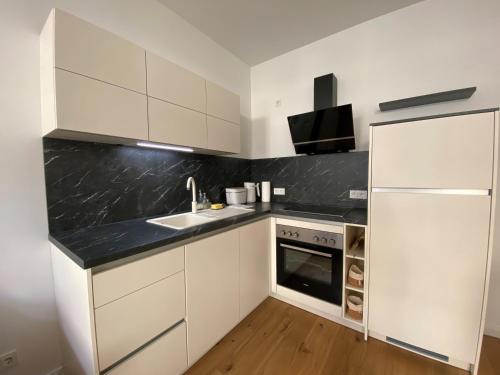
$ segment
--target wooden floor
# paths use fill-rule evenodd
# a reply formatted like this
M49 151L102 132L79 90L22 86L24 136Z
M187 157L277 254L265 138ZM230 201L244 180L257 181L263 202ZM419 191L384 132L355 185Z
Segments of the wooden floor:
M371 338L365 343L362 334L270 297L236 327L186 373L190 375L201 374L205 375L238 374L261 374L278 375L293 374L314 375L318 374L339 375L432 375L464 375L469 373L429 359ZM500 375L500 340L486 336L479 375Z

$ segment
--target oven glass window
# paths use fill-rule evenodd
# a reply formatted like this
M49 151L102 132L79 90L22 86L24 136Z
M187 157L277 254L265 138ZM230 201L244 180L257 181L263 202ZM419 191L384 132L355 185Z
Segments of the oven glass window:
M285 273L297 276L325 285L331 285L332 281L332 262L331 258L326 257L289 249L284 249L284 263Z

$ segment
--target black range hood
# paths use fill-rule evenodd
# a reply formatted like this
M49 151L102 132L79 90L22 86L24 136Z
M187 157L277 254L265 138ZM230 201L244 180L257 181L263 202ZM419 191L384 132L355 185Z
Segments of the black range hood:
M337 81L335 76L331 73L314 79L314 111L287 117L288 121L293 143L297 154L315 154L341 152L346 152L355 148L355 142L353 126L352 106L350 104L341 106L336 106L337 102Z

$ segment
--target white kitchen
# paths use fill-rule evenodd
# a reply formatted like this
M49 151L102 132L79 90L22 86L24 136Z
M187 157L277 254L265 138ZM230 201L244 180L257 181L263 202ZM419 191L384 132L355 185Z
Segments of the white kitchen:
M498 201L500 122L500 2L493 0L384 0L376 2L323 1L132 0L4 0L0 5L2 135L0 305L0 374L13 375L340 374L451 374L500 375L500 214Z

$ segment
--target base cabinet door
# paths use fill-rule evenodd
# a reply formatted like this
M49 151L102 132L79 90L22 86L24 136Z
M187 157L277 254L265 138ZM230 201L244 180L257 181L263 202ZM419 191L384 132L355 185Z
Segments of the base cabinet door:
M465 363L474 363L479 335L487 259L490 209L490 197L486 196L398 193L371 193L369 330Z
M193 364L213 346L237 324L239 319L239 292L238 283L239 231L236 229L186 245L186 284L187 306L188 342L188 359L189 365Z
M270 243L270 222L268 218L242 227L240 229L240 319L242 319L258 306L263 300L269 296L270 288L270 271L269 267Z
M187 367L186 332L186 324L183 322L170 331L166 333L132 356L105 374L114 375L181 375Z

